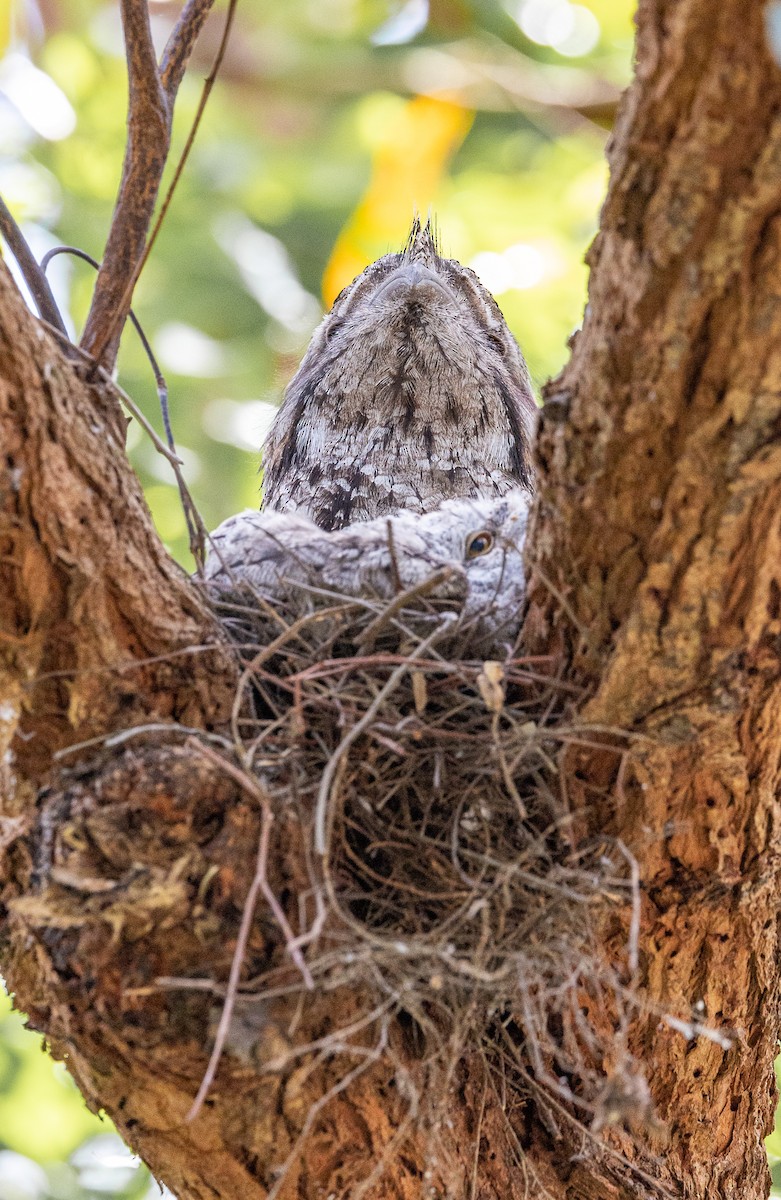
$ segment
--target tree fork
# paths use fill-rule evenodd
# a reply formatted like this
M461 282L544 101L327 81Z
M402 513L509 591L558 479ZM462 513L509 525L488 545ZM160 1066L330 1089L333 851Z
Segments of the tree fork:
M780 245L781 72L768 51L762 8L727 0L646 0L640 5L637 78L624 101L611 149L611 185L592 259L589 311L566 371L548 389L539 442L541 500L530 555L536 573L527 628L537 647L562 649L572 678L590 690L584 723L629 731L635 738L617 770L614 751L569 750L562 764L572 800L587 827L614 832L642 864L641 974L651 1000L733 1037L733 1045L684 1037L651 1015L630 1031L634 1051L645 1063L668 1141L656 1141L658 1183L686 1197L758 1199L768 1193L762 1137L772 1124L779 989L777 920L781 593L781 324ZM258 814L227 776L180 748L130 744L51 762L56 751L141 724L217 729L229 714L236 667L197 591L161 548L124 453L123 418L112 395L87 383L24 307L4 271L0 273L0 439L6 456L2 492L3 743L16 757L4 760L1 826L7 974L20 1002L69 1062L91 1104L105 1107L151 1167L183 1197L261 1197L272 1183L266 1173L301 1127L301 1106L334 1088L328 1065L310 1075L302 1093L286 1074L262 1078L233 1059L218 1076L212 1102L191 1126L184 1119L205 1060L209 1001L163 1001L142 977L225 969L257 839ZM644 1176L616 1183L601 1160L577 1161L529 1108L524 1143L528 1173L519 1170L477 1061L467 1059L448 1105L450 1135L432 1184L455 1196L572 1196L646 1198L659 1192ZM415 1131L394 1151L393 1126L400 1112L382 1057L333 1099L331 1141L305 1145L285 1188L307 1197L324 1184L354 1192L388 1146L392 1151L372 1195L418 1196L427 1165ZM137 868L151 897L147 920L130 928L122 903ZM281 942L264 911L255 921L253 953L274 954ZM281 1036L291 1016L281 1001L268 1020L269 1037ZM326 997L310 1028L329 1019Z

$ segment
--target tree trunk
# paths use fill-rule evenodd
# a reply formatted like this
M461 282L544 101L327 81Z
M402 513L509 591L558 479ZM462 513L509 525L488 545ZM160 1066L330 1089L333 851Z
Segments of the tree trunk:
M20 1005L68 1064L89 1103L106 1109L128 1141L181 1199L279 1196L654 1197L663 1194L748 1200L768 1194L763 1138L772 1125L779 994L777 911L781 690L781 72L768 51L763 8L726 0L646 0L640 5L637 78L626 97L611 149L611 186L593 253L589 308L566 371L548 390L539 439L540 498L529 554L534 576L526 632L530 649L559 656L561 677L578 689L581 736L559 763L581 846L607 832L639 867L635 1020L620 1035L649 1080L656 1116L627 1094L610 1100L622 1128L575 1134L532 1093L489 1087L482 1049L463 1045L441 1105L436 1159L399 1082L417 1070L402 1021L358 1033L352 1066L317 1050L327 1032L365 1019L361 985L291 994L293 897L305 894L312 874L299 823L230 765L237 663L197 587L167 559L123 451L124 420L110 389L91 386L30 315L0 268L0 419L5 460L2 494L2 806L3 969ZM235 1036L197 1117L186 1119L202 1077L223 992L177 985L176 980L227 981L249 892L267 894L247 932L243 968L286 981L254 1016L251 1052L242 1053ZM624 904L599 926L607 970L632 932L632 907ZM583 998L582 1009L607 1045L617 1028L615 1012ZM617 1086L615 1064L603 1063L606 1090Z

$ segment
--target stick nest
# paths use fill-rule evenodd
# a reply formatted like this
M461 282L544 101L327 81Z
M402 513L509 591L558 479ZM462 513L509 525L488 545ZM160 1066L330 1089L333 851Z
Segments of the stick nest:
M362 997L341 1029L325 1034L313 1047L324 1057L362 1048L367 1066L380 1055L392 1058L412 1122L435 1129L446 1091L466 1056L480 1055L495 1095L526 1096L553 1135L585 1140L617 1162L622 1155L598 1132L608 1126L647 1128L653 1121L647 1087L628 1045L627 1027L636 1010L638 892L636 867L625 848L606 837L585 837L583 814L571 811L558 767L564 752L579 743L624 753L622 740L569 724L577 695L557 678L553 660L523 658L513 647L502 647L493 662L470 660L468 632L426 600L400 610L313 594L303 613L276 610L262 597L234 593L216 605L244 665L232 723L239 770L264 794L270 813L300 823L307 864L275 864L274 877L287 880L282 923L288 965L296 963L302 995L343 992Z

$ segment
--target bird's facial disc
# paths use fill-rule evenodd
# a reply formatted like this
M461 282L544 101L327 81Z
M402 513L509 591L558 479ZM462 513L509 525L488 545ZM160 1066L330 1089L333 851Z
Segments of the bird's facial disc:
M504 360L518 356L517 347L495 302L472 271L455 261L441 257L429 224L421 228L417 221L413 226L407 245L401 253L386 255L369 266L337 298L323 326L324 340L329 353L348 354L353 346L364 349L368 341L386 345L390 339L407 340L412 332L425 341L446 346L453 336L479 341L485 352Z

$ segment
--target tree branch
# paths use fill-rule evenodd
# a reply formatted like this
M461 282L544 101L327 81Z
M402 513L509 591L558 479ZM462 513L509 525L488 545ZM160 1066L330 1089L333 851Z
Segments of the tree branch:
M20 753L43 768L53 752L74 739L73 724L80 738L133 723L133 716L149 710L145 689L157 679L159 685L180 692L181 711L193 705L192 679L220 661L232 679L219 630L187 578L171 560L155 532L137 480L124 455L125 419L113 395L104 385L86 386L84 377L90 368L68 361L24 306L6 268L0 264L0 372L6 384L0 400L0 439L4 449L6 486L0 494L0 532L5 548L1 564L0 630L9 650L4 666L41 689L39 699L20 705L17 718L24 733ZM66 679L70 702L55 720L45 696L56 693ZM205 681L202 711L216 711ZM203 646L201 656L191 654L194 646Z
M128 136L121 180L110 231L81 343L83 349L109 368L115 361L119 337L131 300L127 285L142 254L169 149L172 114L172 107L160 81L151 33L147 0L121 0L121 10L128 65L129 102L128 107Z
M562 760L574 810L594 837L607 828L624 841L640 865L643 915L639 955L655 1003L699 1002L703 1015L750 1033L751 1051L728 1059L714 1046L676 1059L666 1038L648 1024L634 1031L654 1065L653 1097L672 1134L663 1161L688 1196L767 1196L767 1161L759 1134L773 1127L773 1061L780 1001L775 901L780 883L776 807L781 781L779 766L781 538L781 191L781 73L767 46L763 8L731 0L640 0L636 79L626 95L611 144L611 182L591 260L589 305L568 366L547 389L538 442L540 497L530 546L531 600L526 626L527 650L562 649L571 673L592 695L580 717L644 735L616 774L603 755L582 750ZM718 1128L693 1116L704 1105L726 1117Z
M566 600L574 621L555 613L580 670L595 678L620 640L622 654L602 685L605 720L615 711L640 713L696 685L704 663L731 645L736 622L745 626L749 645L757 648L768 626L771 584L779 557L775 522L756 518L776 493L781 475L781 389L777 343L766 331L778 303L781 125L781 72L768 51L761 9L691 0L675 5L647 0L640 7L638 77L627 96L612 146L610 187L599 235L590 254L592 270L588 310L568 367L549 387L541 421L542 515L535 552L541 570L531 616L545 629L558 602L545 593L544 576Z
M174 100L193 47L214 0L189 0L165 48L161 71L157 67L146 0L122 0L121 8L128 63L129 88L128 135L123 172L108 241L81 344L83 348L105 366L111 366L116 358L120 334L131 304L133 289L144 260L148 232L169 150Z
M160 68L161 82L172 106L196 41L212 9L214 0L188 0L168 40L161 59Z
M202 1114L188 1127L186 1117L205 1066L209 996L167 993L154 982L159 974L221 979L235 958L232 940L257 859L262 815L222 764L175 742L195 729L228 722L237 682L235 664L194 584L170 561L154 532L139 487L123 453L124 421L109 391L87 382L43 332L0 263L0 427L5 469L0 501L0 633L3 644L0 795L4 834L0 864L0 901L7 917L2 970L34 1025L46 1030L56 1054L65 1055L85 1095L112 1112L121 1130L176 1192L200 1200L216 1194L261 1200L268 1190L248 1148L260 1143L254 1128L232 1129L231 1108L251 1076L234 1052L223 1066ZM336 1087L343 1100L364 1109L375 1086L388 1086L394 1069L371 1049L347 1096L343 1067L316 1063L304 1091L297 1084L297 1061L252 1083L252 1112L280 1112L279 1122L259 1140L281 1161L301 1123L300 1105L321 1106ZM266 968L274 962L278 929L258 934L267 922L263 914L254 922L247 954ZM307 1042L319 1038L333 1000L316 996L303 1028ZM347 1148L368 1172L387 1141L380 1133L367 1148ZM276 846L267 857L274 891L290 893ZM283 1029L288 999L284 988L267 1029ZM141 900L142 922L130 916L132 891ZM288 839L297 827L284 817L274 823ZM85 987L84 966L98 987ZM453 1138L463 1129L456 1114Z
M0 233L7 243L17 262L41 317L65 335L67 334L63 321L45 274L37 262L10 211L0 196Z

